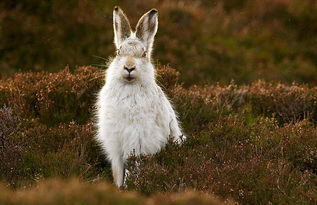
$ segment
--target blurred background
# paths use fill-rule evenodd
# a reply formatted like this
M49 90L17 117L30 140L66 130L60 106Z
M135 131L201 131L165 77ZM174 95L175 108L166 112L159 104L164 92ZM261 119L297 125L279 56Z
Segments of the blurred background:
M218 82L222 85L233 80L239 84L246 84L261 79L269 81L306 83L313 86L317 84L317 0L164 0L123 0L117 1L95 0L22 0L17 1L7 0L1 0L0 7L0 76L4 77L12 75L17 72L36 71L43 71L54 72L64 69L67 65L71 71L79 65L97 65L104 69L105 60L95 56L106 58L114 55L112 20L112 10L115 5L119 5L127 14L134 28L139 17L148 10L154 7L159 10L159 29L156 39L154 57L154 64L169 65L181 72L181 81L186 85L212 83Z

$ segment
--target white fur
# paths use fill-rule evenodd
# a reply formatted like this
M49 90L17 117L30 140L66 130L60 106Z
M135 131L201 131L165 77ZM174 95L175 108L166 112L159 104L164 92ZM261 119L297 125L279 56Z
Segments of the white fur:
M123 186L124 176L124 164L127 158L132 154L138 155L143 154L153 154L159 152L166 144L170 136L177 142L183 142L181 138L182 134L176 115L169 101L163 91L156 83L154 67L150 60L150 53L146 56L142 56L146 47L145 43L136 37L132 31L129 39L120 39L121 44L117 46L118 50L118 55L114 58L106 72L106 83L98 94L97 111L97 126L98 130L97 139L101 144L106 154L112 165L112 170L115 183L118 187ZM125 80L129 72L123 66L136 68L129 74L134 78L131 81ZM153 41L148 43L153 44Z

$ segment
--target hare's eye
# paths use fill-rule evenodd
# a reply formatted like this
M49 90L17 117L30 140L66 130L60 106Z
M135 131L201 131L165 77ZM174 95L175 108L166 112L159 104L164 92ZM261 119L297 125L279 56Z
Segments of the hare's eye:
M142 55L142 57L146 57L147 55L146 51L144 51Z
M116 52L117 55L120 55L120 49L117 49Z

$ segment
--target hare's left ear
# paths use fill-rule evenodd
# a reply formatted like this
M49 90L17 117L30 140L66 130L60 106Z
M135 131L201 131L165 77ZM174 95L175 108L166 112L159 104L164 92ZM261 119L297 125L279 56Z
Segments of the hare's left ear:
M127 38L130 37L130 36L132 32L129 21L127 17L121 9L117 6L114 8L113 15L113 19L114 37L114 41L117 49L119 49L120 44Z
M157 31L158 27L158 13L156 9L153 9L143 15L138 22L136 28L136 37L138 37L144 44L146 48L146 53L147 51L148 56L150 56L152 50L152 46L154 41L154 37Z

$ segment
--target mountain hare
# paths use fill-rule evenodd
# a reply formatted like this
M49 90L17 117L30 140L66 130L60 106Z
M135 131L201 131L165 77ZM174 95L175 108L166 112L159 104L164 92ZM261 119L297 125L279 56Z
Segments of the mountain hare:
M98 131L97 138L111 163L114 182L119 187L123 185L124 179L124 165L127 158L132 154L138 155L143 154L153 154L159 152L165 145L170 137L176 142L181 143L186 138L182 134L176 115L169 101L160 87L156 84L154 67L151 61L151 54L154 37L158 28L158 13L156 9L152 9L141 17L137 24L135 32L131 30L129 21L124 13L119 7L115 7L113 13L114 41L118 53L109 66L106 72L106 83L98 94L97 111L97 123Z

